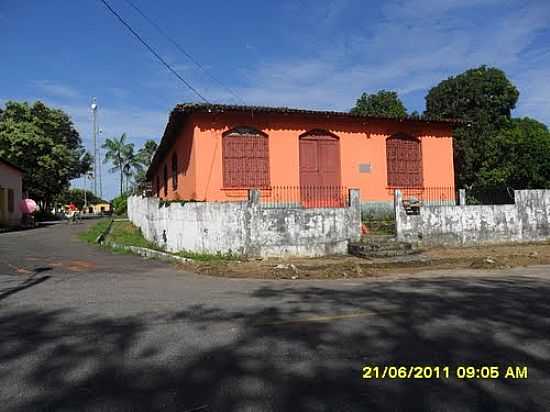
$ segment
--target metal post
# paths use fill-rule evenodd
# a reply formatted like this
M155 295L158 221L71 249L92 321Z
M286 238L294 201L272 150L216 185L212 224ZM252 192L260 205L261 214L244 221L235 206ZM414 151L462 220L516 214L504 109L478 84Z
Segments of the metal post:
M99 144L98 145L98 163L99 183L99 198L103 200L102 191L102 169L101 148L101 140L102 130L98 129Z
M97 98L93 97L91 106L92 116L92 131L93 149L94 167L93 165L94 178L93 176L94 181L93 185L94 195L98 195L97 179L98 165L98 155L96 135L97 133L96 117L97 107L96 99Z

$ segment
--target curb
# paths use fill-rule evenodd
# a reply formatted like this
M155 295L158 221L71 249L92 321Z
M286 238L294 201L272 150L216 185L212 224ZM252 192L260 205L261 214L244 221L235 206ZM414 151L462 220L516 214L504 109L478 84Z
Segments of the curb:
M117 249L121 249L133 252L137 255L144 257L151 258L157 258L163 260L173 261L178 262L193 262L193 259L177 256L172 254L151 249L147 248L127 245L117 243L108 241L110 242L105 242L105 244Z
M109 233L110 231L114 220L112 218L108 226L103 232L98 235L95 241L96 243L101 244L103 243L106 237Z

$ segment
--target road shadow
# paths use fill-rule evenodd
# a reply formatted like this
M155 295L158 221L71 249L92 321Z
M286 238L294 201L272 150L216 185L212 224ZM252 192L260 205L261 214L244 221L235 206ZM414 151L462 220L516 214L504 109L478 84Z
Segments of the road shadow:
M29 396L11 399L6 405L20 410L242 411L247 410L317 411L366 411L377 410L408 411L548 411L550 374L550 281L523 277L502 279L455 279L370 282L350 289L319 287L282 287L276 284L256 289L252 294L228 293L228 298L262 302L233 310L211 304L189 306L183 311L125 317L93 317L75 314L73 310L14 310L0 313L0 363L7 366L0 376L0 384L14 378L6 370L18 375L25 385L42 389ZM367 364L383 365L477 366L528 365L529 377L525 380L442 379L420 380L362 379L362 367ZM19 370L9 368L20 364Z
M52 270L51 267L44 266L33 269L32 274L23 281L17 285L11 287L0 289L0 301L1 301L14 294L42 283L51 278L51 276L43 276L38 278L34 278L37 274Z

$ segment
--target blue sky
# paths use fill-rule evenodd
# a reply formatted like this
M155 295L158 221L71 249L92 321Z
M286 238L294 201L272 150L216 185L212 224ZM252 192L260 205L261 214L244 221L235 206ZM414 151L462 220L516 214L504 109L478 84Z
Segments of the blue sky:
M214 76L237 93L245 103L323 109L349 110L362 91L373 92L383 88L397 90L409 110L423 111L426 91L441 80L480 64L501 67L521 91L515 116L529 115L550 125L550 0L387 0L383 1L347 0L211 1L207 2L131 0L176 39ZM86 145L91 143L90 97L97 96L100 107L100 125L106 138L126 132L138 148L148 138L158 139L162 133L170 110L177 103L197 100L195 96L154 59L97 0L58 0L38 1L0 0L0 24L2 36L0 43L0 104L7 100L40 100L65 110L71 115ZM122 0L108 0L188 81L212 102L236 103L230 93L199 70ZM111 198L117 193L117 177L104 170L104 197Z

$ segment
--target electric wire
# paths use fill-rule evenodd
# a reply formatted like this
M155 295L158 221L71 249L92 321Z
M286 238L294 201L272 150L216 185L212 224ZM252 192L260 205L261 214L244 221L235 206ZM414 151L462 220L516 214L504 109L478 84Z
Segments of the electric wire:
M168 41L178 50L186 57L196 66L207 76L234 97L238 101L244 105L244 100L235 92L212 74L197 60L187 51L185 50L183 46L172 37L158 24L154 20L149 17L137 6L133 2L129 0L125 0L127 4L135 10L144 19L152 26Z
M202 94L187 81L167 62L153 49L153 47L148 44L120 15L120 14L115 11L106 0L98 0L103 3L108 10L118 19L120 23L124 25L142 44L151 53L172 73L202 100L206 103L210 103Z

